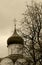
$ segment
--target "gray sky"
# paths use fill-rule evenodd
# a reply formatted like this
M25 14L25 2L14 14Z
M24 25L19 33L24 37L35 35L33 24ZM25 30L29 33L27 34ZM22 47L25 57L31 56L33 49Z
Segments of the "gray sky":
M25 9L26 1L30 2L29 1L31 0L0 0L0 57L2 57L8 55L7 44L7 39L10 35L11 36L13 29L13 21L15 17L18 21L19 20L22 18L22 13L23 13ZM36 0L38 2L42 0ZM16 25L19 26L19 25L20 24Z

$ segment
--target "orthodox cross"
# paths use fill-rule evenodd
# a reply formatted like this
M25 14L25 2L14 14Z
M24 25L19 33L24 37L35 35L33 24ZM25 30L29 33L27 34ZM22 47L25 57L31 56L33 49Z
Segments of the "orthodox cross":
M14 33L16 33L16 19L14 17Z

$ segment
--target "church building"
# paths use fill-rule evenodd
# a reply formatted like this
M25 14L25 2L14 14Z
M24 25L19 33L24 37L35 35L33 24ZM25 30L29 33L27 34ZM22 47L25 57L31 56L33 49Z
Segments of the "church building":
M24 58L23 53L24 41L22 37L18 35L17 31L16 30L16 25L13 33L12 36L8 38L7 42L8 52L8 56L5 57L0 59L0 65L27 65L28 64L26 58Z

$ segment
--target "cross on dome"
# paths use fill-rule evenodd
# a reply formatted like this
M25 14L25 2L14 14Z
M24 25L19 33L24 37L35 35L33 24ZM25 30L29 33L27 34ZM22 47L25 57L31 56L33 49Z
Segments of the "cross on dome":
M14 30L13 34L17 33L16 32L16 21L17 21L14 17Z

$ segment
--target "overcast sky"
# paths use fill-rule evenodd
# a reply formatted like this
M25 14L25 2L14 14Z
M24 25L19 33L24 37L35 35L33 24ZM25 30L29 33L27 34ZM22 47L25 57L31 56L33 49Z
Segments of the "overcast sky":
M28 4L30 0L4 0L0 0L0 57L2 57L8 55L7 43L7 39L10 35L11 36L13 29L13 21L15 17L18 21L19 20L22 18L22 13L24 12L26 3L28 1ZM41 0L40 1L38 0L35 1L40 2ZM16 25L19 26L19 25L20 24Z

